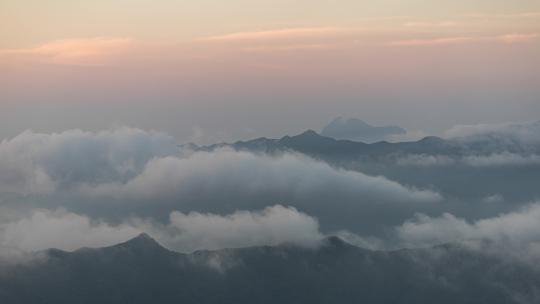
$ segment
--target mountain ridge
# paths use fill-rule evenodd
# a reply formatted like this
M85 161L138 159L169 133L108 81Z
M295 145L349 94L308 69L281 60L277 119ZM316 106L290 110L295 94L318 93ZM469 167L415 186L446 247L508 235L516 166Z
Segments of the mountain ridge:
M374 251L357 247L335 237L327 237L317 249L287 245L263 246L195 252L187 254L170 251L147 235L140 235L127 241L113 246L68 252L49 250L58 253L38 262L15 266L8 270L10 276L0 276L0 295L5 303L196 303L344 303L357 302L380 303L517 303L514 296L519 293L532 303L536 300L534 290L540 286L540 274L535 268L513 263L460 246L389 251ZM151 250L140 250L141 245ZM516 270L522 274L515 278Z
M368 143L386 140L391 136L403 135L407 133L406 129L396 126L373 126L357 118L353 118L345 119L341 117L338 117L333 120L321 130L321 135L338 139L345 139L355 141L368 142Z

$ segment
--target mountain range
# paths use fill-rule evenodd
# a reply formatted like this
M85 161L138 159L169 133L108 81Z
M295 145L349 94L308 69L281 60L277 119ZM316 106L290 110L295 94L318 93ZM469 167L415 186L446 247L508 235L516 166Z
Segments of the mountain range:
M272 153L290 151L299 152L314 157L326 159L339 159L343 160L360 159L367 157L374 158L385 158L390 155L407 155L412 154L458 156L467 155L486 155L505 152L512 153L528 153L532 149L539 151L539 147L531 147L522 145L515 141L503 141L495 137L469 138L465 140L461 138L445 139L434 136L425 137L417 141L391 143L384 141L373 143L366 143L347 140L340 140L321 135L313 130L308 130L300 134L293 136L285 136L278 139L274 139L263 137L246 141L239 141L232 143L220 143L207 146L185 145L189 148L202 151L212 151L219 148L228 147L238 150L243 150L254 152Z
M336 237L328 237L316 248L303 248L291 244L210 251L205 250L186 254L169 251L145 233L124 243L104 248L84 248L71 252L52 249L40 253L41 259L5 268L0 273L0 297L3 303L152 303L530 303L540 299L537 291L540 286L540 273L535 267L475 251L462 245L443 245L431 248L388 251L373 251L353 246Z
M458 197L473 203L493 194L494 189L503 197L523 202L535 200L540 194L537 182L539 175L537 156L540 152L540 146L532 135L523 136L508 134L489 133L484 135L447 138L431 136L415 141L394 143L383 141L372 143L366 143L347 140L339 140L321 135L311 129L300 134L273 139L263 137L251 140L200 146L191 145L187 148L197 151L214 151L218 149L225 148L269 155L278 155L290 152L306 155L339 168L358 171L374 176L383 176L401 183L419 188L434 188L447 197ZM472 205L468 203L464 208L470 209ZM471 180L476 181L471 188ZM540 124L536 121L535 128Z
M346 119L339 117L333 120L321 130L321 135L338 139L344 139L371 143L388 139L392 136L402 135L407 133L406 129L396 126L373 126L359 119L353 118Z

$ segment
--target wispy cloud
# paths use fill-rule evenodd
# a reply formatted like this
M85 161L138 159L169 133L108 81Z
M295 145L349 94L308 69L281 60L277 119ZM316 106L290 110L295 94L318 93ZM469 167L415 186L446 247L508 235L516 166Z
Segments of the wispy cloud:
M48 63L74 65L103 65L109 56L117 55L128 51L130 47L134 44L134 40L127 38L121 38L95 37L93 38L82 38L57 40L45 43L34 47L10 49L0 49L0 55L28 56L39 61Z
M437 22L425 21L411 21L403 23L403 26L413 28L422 28L426 27L431 28L439 28L454 27L460 25L458 22L450 21Z
M439 45L460 44L466 42L472 41L475 39L471 37L447 37L443 38L419 39L410 39L393 41L389 43L389 45L396 46L428 46Z
M351 31L351 28L337 27L302 27L300 28L290 28L270 30L241 32L202 38L199 40L206 41L241 41L266 39L281 39L307 37L317 37L330 35L334 35Z
M319 44L302 44L280 45L267 45L247 47L242 50L249 52L262 52L285 51L309 50L317 50L334 49L338 46L331 44Z
M516 33L514 34L509 34L501 35L493 38L495 39L502 42L507 43L529 42L537 39L539 35L537 33L523 34Z
M467 13L463 15L464 17L475 18L489 19L490 18L531 18L540 17L540 11L530 11L528 12L511 13L503 14L479 13L475 12L469 13Z
M495 42L511 44L529 42L536 40L540 36L536 33L515 33L511 34L506 34L494 36L485 36L481 37L465 36L447 37L420 39L408 39L392 41L387 44L395 46L428 46L447 45L482 42Z

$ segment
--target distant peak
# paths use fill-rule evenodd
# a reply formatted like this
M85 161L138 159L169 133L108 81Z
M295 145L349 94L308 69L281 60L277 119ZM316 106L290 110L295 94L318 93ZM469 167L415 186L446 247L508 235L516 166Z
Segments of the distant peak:
M316 132L316 131L310 129L308 130L303 132L297 135L291 136L285 136L280 139L281 141L285 141L294 140L294 141L301 140L305 141L306 140L317 140L324 137Z
M163 247L154 239L149 235L146 233L142 233L137 236L123 243L117 245L117 246L135 249L139 249L158 248L163 249Z
M146 233L142 232L144 233L140 233L137 237L133 238L135 239L149 241L155 241L151 236Z

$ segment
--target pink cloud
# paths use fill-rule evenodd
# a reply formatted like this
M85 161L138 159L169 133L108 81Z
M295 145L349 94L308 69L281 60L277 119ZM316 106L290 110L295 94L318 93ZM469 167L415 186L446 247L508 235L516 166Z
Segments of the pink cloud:
M101 65L105 63L107 59L113 56L127 52L133 45L133 40L126 38L114 38L97 37L93 38L82 38L51 41L35 47L11 49L0 49L0 55L26 56L39 61L48 63L74 65Z
M307 37L314 37L332 35L348 32L350 29L339 27L307 27L305 28L294 28L260 31L241 32L209 37L199 39L205 41L237 41L279 39Z
M468 37L448 37L444 38L422 39L413 39L393 41L389 43L389 45L396 46L426 46L439 45L460 44L466 42L474 40L474 38Z
M420 21L411 21L403 24L403 26L413 28L434 28L432 27L439 28L454 27L459 25L459 23L451 21L438 22Z
M540 17L540 11L532 11L528 12L523 12L515 13L501 14L479 13L469 13L463 14L464 17L475 18L489 19L492 18L531 18Z
M289 51L312 50L318 50L333 49L337 48L337 45L329 44L293 44L289 45L267 45L248 47L242 49L247 52L263 52L284 51Z
M419 39L398 40L390 42L389 45L396 46L430 46L443 45L462 44L466 43L489 42L496 42L512 44L513 43L518 43L529 42L535 40L539 35L535 33L522 34L518 33L508 34L494 36L473 37L471 36L447 37L441 38Z
M533 33L529 34L511 34L501 35L494 38L497 40L506 43L512 43L529 42L537 39L539 34Z

